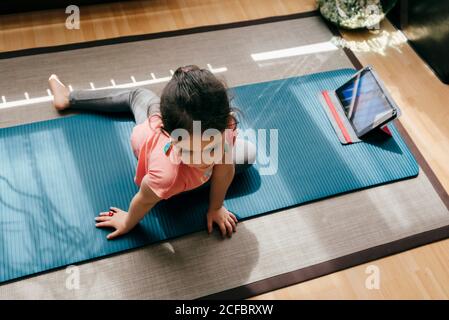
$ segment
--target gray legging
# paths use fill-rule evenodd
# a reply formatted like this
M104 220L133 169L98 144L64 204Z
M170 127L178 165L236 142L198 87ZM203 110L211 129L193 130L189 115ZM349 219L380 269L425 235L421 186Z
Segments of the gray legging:
M141 88L130 89L110 88L112 89L90 90L84 90L74 91L70 93L69 98L70 108L82 110L87 110L112 113L117 112L132 112L134 116L136 124L142 124L151 114L160 112L160 99L152 90ZM235 172L240 173L252 165L255 161L256 153L254 145L249 141L237 138L235 145L234 154Z

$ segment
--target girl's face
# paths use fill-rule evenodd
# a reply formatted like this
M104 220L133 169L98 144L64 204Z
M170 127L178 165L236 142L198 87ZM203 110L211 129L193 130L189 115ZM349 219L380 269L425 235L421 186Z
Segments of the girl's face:
M189 166L201 169L205 169L222 160L224 155L224 136L221 132L207 137L197 134L193 134L188 137L182 139L174 142L173 145L175 151L183 163Z

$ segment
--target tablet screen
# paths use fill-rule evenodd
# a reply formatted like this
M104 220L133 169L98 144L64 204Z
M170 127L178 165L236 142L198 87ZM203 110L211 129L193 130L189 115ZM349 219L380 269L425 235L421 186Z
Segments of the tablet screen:
M356 77L355 77L336 90L336 93L352 125L357 133L364 132L368 128L372 128L377 120L386 116L392 114L393 108L369 69L363 71Z

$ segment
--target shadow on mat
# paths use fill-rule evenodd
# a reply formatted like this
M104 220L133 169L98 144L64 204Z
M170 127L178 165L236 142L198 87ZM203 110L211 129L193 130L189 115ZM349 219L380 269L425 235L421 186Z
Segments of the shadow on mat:
M380 130L375 130L370 132L361 138L362 143L367 143L374 146L382 149L388 151L398 154L403 154L402 150L397 143L394 137L391 136ZM389 124L389 126L393 126L395 124Z
M226 195L226 199L230 199L239 197L250 194L256 192L260 188L261 184L261 178L257 170L253 165L248 168L244 171L240 173L235 175L233 179ZM202 201L201 199L209 198L210 187L210 183L206 183L199 187L182 193L174 196L167 201L171 202L180 201L182 202L188 199L195 199L198 201Z
M0 268L0 282L42 271L42 264L44 270L54 268L53 259L59 251L52 246L56 245L59 249L63 245L66 254L70 256L75 254L83 244L81 231L76 228L67 228L65 217L49 199L40 195L22 191L12 184L7 178L0 176L0 190L6 186L12 194L7 197L3 197L4 193L0 195L1 223L2 227L0 246L0 254L4 263ZM19 202L10 200L17 197L21 197ZM70 246L65 246L64 243L70 243ZM48 241L50 235L52 241Z

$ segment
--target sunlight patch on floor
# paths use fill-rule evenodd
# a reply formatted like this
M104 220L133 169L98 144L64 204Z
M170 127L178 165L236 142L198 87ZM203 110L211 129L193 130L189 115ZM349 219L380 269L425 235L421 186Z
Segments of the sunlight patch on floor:
M340 37L334 37L331 41L334 45L340 48L347 48L351 50L356 53L364 53L371 52L380 54L384 56L386 55L386 50L390 48L397 50L399 52L401 52L401 45L407 42L407 39L402 32L398 30L391 32L384 30L382 31L378 31L376 35L366 40L359 41L353 40L347 40Z

